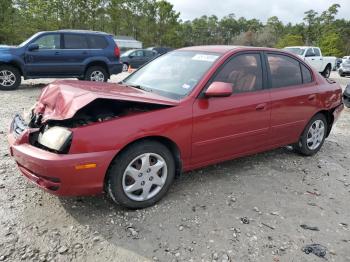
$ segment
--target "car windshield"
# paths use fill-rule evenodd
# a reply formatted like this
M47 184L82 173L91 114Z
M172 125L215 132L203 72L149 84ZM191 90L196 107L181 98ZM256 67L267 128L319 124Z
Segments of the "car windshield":
M219 54L215 53L188 51L173 51L157 58L131 75L121 83L132 86L173 99L179 100L188 95L194 88L203 76L219 57Z
M346 65L350 65L350 59L346 59L348 60L344 60L343 62L344 66L346 63Z
M19 45L18 46L18 47L22 47L26 45L39 35L41 33L37 33L35 34L23 42Z
M282 49L292 53L296 55L303 55L305 51L305 49L299 48L286 48Z

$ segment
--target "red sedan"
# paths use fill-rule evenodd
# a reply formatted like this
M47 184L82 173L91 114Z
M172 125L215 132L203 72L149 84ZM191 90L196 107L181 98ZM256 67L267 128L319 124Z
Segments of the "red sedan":
M107 192L113 200L128 208L143 208L154 204L165 195L176 175L182 172L227 160L253 154L287 145L293 145L295 151L307 156L315 154L320 149L343 108L341 88L338 84L322 77L307 64L292 54L277 49L224 46L204 46L185 48L162 55L135 72L118 84L109 84L73 81L58 81L46 86L30 114L24 117L17 115L12 122L8 138L11 152L22 174L42 188L55 195L86 195Z

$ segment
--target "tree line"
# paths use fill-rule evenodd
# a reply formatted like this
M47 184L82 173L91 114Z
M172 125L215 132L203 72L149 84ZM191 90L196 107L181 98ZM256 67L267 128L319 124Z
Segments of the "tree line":
M238 17L233 13L226 15L220 19L215 15L196 18L191 21L181 21L179 12L175 11L172 4L164 0L30 0L0 0L0 44L17 44L24 40L34 33L39 31L63 29L86 29L103 31L118 35L127 35L143 42L145 46L159 46L178 47L195 45L218 44L228 44L275 47L280 48L291 45L319 45L325 55L339 56L350 55L350 20L335 18L341 5L335 4L331 5L328 9L320 13L313 10L306 11L303 21L295 24L289 23L285 24L281 22L277 16L270 17L265 24L257 19L247 19L243 17Z

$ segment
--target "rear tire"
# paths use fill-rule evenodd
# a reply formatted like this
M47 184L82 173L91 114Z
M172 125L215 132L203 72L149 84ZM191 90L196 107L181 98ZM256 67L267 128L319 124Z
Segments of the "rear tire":
M153 141L144 141L135 144L129 147L114 159L107 173L107 190L110 197L117 203L127 208L134 209L145 208L153 205L165 196L173 181L175 176L175 162L172 154L168 148L159 142Z
M101 66L91 66L86 70L85 79L85 80L89 81L102 82L107 82L109 77L109 76L105 68Z
M329 78L331 73L331 66L327 65L323 72L322 71L322 75L326 78Z
M8 91L17 89L21 83L21 75L18 69L15 67L8 65L1 65L0 68L0 90Z
M293 145L293 149L297 152L303 155L307 156L311 156L317 153L321 148L325 140L327 133L328 128L328 124L326 118L323 114L319 113L314 116L307 125L304 130L302 134L298 143Z

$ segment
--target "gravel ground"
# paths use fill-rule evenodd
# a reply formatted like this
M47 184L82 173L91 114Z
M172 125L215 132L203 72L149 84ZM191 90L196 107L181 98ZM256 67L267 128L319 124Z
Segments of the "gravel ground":
M323 245L327 250L326 258L330 261L350 261L350 142L350 110L345 110L320 152L315 156L307 158L294 154L287 147L260 154L230 161L188 173L177 179L165 199L152 208L135 211L128 211L114 204L104 196L71 198L58 198L42 191L21 176L13 160L9 157L6 138L7 128L14 114L30 107L34 102L43 86L48 80L25 81L19 90L11 92L1 92L0 107L1 124L0 171L0 261L176 261L323 261L314 254L304 254L301 249L304 245L314 243ZM302 224L317 227L318 231L301 228ZM350 79L342 78L337 80L344 86Z

